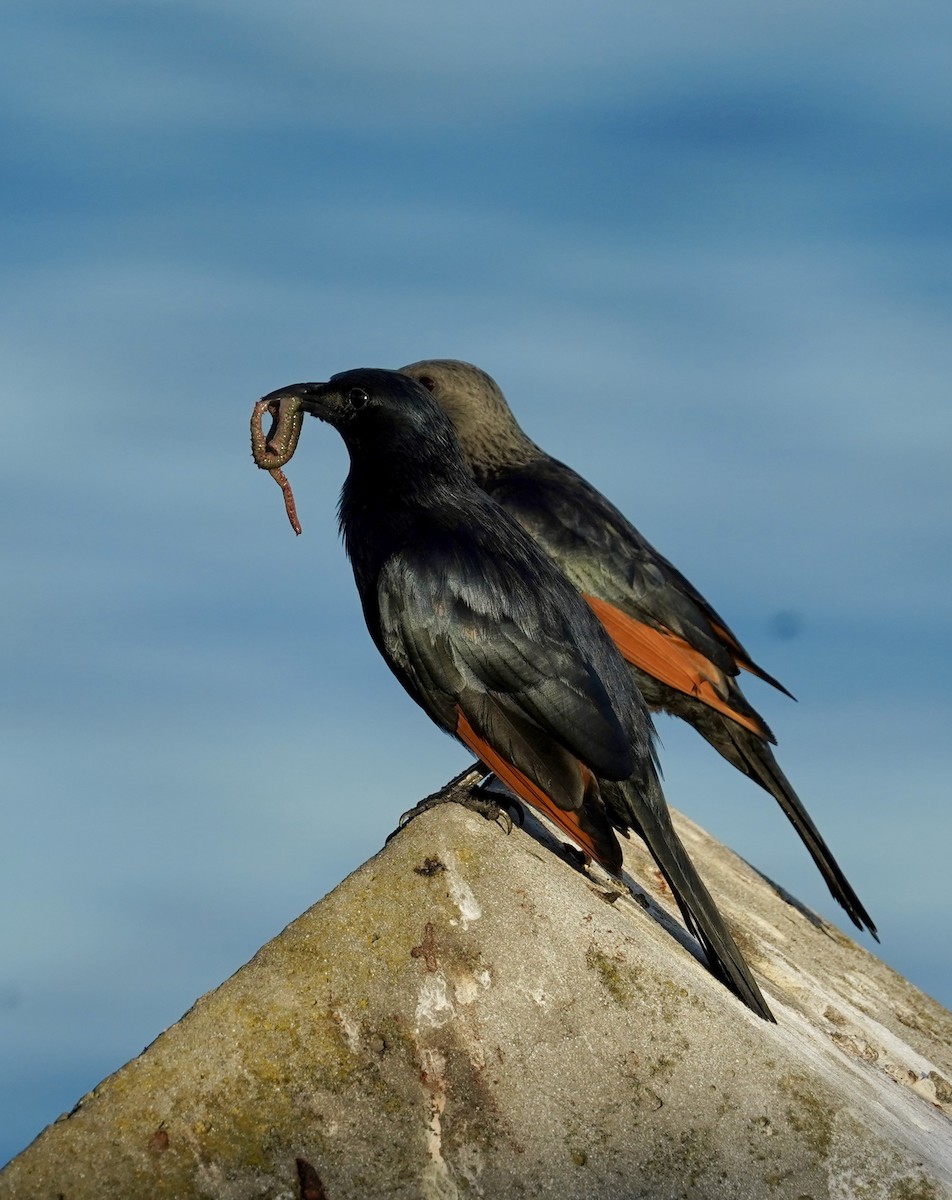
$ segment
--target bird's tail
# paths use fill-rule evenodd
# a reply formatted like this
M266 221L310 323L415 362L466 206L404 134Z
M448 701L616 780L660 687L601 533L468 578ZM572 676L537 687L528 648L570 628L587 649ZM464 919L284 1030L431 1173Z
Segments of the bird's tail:
M875 925L777 762L769 745L734 722L717 717L716 722L706 722L704 727L696 726L713 746L735 766L756 782L775 798L797 832L824 878L831 893L859 929L866 929L879 941Z
M625 822L642 837L675 897L689 929L702 945L713 973L755 1013L766 1021L776 1021L728 927L674 828L659 785L655 780L656 796L631 798L632 780L619 783L600 780L599 785L610 812L625 814Z

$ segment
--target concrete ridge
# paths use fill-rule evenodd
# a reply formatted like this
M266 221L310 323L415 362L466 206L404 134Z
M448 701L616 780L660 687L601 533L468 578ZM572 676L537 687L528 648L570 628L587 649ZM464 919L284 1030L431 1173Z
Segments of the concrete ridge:
M115 1197L315 1200L557 1196L562 1200L610 1198L939 1200L952 1195L952 1016L848 937L789 898L691 822L676 814L677 829L726 915L780 1022L775 1028L755 1018L708 973L647 853L634 838L625 848L634 894L621 896L608 879L574 870L535 819L511 833L451 804L413 821L387 846L260 950L251 961L43 1133L0 1174L0 1200L82 1200Z

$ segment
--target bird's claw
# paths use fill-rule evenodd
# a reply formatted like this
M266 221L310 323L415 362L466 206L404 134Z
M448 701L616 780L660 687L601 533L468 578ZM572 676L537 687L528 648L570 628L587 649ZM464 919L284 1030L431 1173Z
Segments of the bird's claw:
M514 798L498 793L490 795L481 784L482 771L474 766L452 780L440 790L426 797L400 817L397 828L387 838L388 842L411 821L424 813L447 803L456 803L500 825L508 835L516 823L521 828L524 822L524 812L519 802Z

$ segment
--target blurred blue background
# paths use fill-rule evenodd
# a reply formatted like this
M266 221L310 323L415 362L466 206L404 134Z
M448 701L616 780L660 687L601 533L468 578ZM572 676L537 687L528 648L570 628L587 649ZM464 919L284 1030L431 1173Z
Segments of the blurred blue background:
M10 440L3 464L3 827L0 863L0 1158L2 1162L381 845L400 813L469 761L403 696L366 636L333 514L347 459L337 435L310 421L291 470L305 535L293 538L275 485L249 459L248 416L259 394L299 379L441 355L471 359L498 378L530 435L603 489L721 610L758 659L800 698L795 705L754 680L744 686L780 737L779 758L880 927L885 960L947 1004L952 1000L949 749L952 301L952 14L947 3L648 3L485 0L479 5L164 0L160 3L6 1L0 12L1 379ZM837 908L775 804L721 761L690 729L660 717L667 796L784 886L842 926Z

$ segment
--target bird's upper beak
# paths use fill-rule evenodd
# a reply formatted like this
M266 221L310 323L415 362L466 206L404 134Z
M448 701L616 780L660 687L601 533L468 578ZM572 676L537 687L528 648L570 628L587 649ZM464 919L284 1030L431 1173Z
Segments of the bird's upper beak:
M263 401L279 403L284 400L297 399L303 411L326 420L331 419L338 414L340 406L340 395L325 382L302 382L281 388L263 397Z

